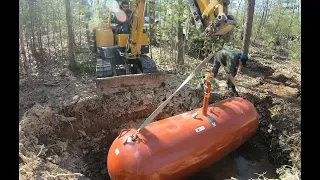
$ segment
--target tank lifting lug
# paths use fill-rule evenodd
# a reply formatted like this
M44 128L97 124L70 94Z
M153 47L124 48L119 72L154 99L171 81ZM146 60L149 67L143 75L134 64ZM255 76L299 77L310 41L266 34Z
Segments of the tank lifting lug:
M137 134L133 134L135 135L129 136L127 137L124 142L123 145L125 145L129 143L137 140L138 138Z
M197 111L196 113L192 114L192 116L195 120L197 118L199 114L198 113Z

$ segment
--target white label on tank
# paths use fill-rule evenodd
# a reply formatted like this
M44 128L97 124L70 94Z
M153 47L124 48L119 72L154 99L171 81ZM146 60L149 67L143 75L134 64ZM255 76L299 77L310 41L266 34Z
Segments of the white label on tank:
M118 155L120 152L118 148L115 150L116 155Z
M212 122L213 127L216 127L216 123L214 122Z
M180 114L183 116L185 116L189 114L187 111L186 113Z
M195 129L195 130L197 133L202 131L206 129L205 128L204 126L201 126Z

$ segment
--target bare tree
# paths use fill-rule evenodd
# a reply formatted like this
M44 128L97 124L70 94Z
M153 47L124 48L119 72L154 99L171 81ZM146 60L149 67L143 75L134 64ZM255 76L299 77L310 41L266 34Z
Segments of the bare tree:
M243 43L242 51L244 54L248 54L249 50L250 39L252 30L253 20L254 10L255 4L255 0L246 0L246 6L247 12L245 16L244 28L244 32Z
M255 36L254 41L254 43L256 39L259 38L262 26L263 26L263 22L265 22L266 16L267 15L268 3L269 0L263 0L263 11L262 16L260 20L260 22L258 26L258 29Z
M72 29L72 25L70 9L70 0L65 0L66 10L66 20L67 24L68 38L68 46L69 64L69 69L72 71L76 71L78 69L77 64L75 60L74 45L74 34Z
M28 0L29 6L29 12L30 20L31 36L31 51L33 56L36 56L37 52L35 41L35 35L34 30L35 32L34 25L35 14L34 7L34 0Z
M183 19L183 2L182 0L178 0L178 31L178 49L177 62L179 65L183 65L184 63L184 47L183 30L182 21L183 23L182 17Z
M293 15L292 16L290 20L289 29L289 31L287 35L286 48L288 48L288 44L290 37L291 33L290 35L291 32L293 19L295 16L294 15L296 8L296 0L295 0L291 3L293 3L292 12Z
M21 51L23 56L22 55L23 59L23 62L19 64L22 64L20 65L24 64L23 65L24 70L27 75L27 79L30 75L29 69L28 67L28 63L26 55L25 47L24 42L24 38L22 26L22 20L21 15L22 11L21 0L19 0L19 5L20 9L19 14L19 38Z

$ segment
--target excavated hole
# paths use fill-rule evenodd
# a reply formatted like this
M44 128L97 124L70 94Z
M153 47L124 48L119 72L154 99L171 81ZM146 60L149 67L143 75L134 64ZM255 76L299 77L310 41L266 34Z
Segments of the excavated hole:
M109 116L103 116L101 112L97 111L93 111L89 113L91 115L87 115L85 121L92 123L85 128L80 124L73 124L73 126L66 124L62 129L60 134L58 134L59 138L64 138L70 140L70 144L71 143L75 144L67 151L77 154L87 166L86 171L82 172L85 176L91 179L109 179L107 172L106 161L108 150L111 145L113 141L118 135L121 129L132 128L138 128L144 119L148 117L149 113L150 115L155 108L151 107L149 108L138 112L134 112L130 114L126 114L118 118L112 118ZM76 121L80 122L83 121L82 115L78 116ZM100 116L102 118L96 118Z
M272 75L275 71L272 67L267 66L254 59L251 59L247 66L248 71L248 75L255 78L260 76L267 77Z
M29 133L27 127L22 125L24 133L26 139L36 138L35 142L32 146L44 144L45 153L40 153L41 163L47 164L32 171L39 177L48 177L52 170L57 171L55 174L76 173L82 173L84 177L73 176L82 179L110 179L107 172L106 161L109 147L119 133L121 129L132 128L137 128L153 111L162 99L166 99L166 94L170 91L160 91L155 89L144 93L144 97L152 93L152 98L148 102L140 100L141 94L131 93L129 98L127 93L119 94L118 97L102 97L90 99L62 108L58 115L53 113L53 119L50 114L44 117L38 112L34 112L29 114L36 114L33 120L43 125L49 123L48 127L43 127L41 132L37 133ZM229 161L235 157L240 158L240 160L232 161L234 165L243 160L243 154L241 149L247 149L248 144L252 144L263 147L262 150L267 148L255 139L262 137L269 146L271 140L271 136L266 129L271 118L269 109L272 105L272 100L270 97L260 98L250 94L246 94L247 99L255 105L260 115L260 123L258 135L240 148L230 155L217 163L224 167L230 166ZM172 99L173 103L168 105L164 110L156 119L161 119L181 113L201 106L202 100L201 93L186 90L179 93L177 98ZM232 169L231 171L225 172L216 166L212 166L200 172L194 177L206 177L210 179L215 179L219 177L211 174L218 171L224 172L224 177L237 177L239 169ZM220 95L212 95L212 100L219 101L223 99L228 98L228 94ZM24 144L25 148L31 151L29 146ZM40 148L32 150L37 154ZM256 177L253 172L251 177ZM27 118L26 122L32 120ZM39 124L35 127L41 128ZM43 121L48 119L48 123ZM181 102L177 99L183 99ZM158 92L165 92L164 94ZM194 97L188 99L187 97ZM226 163L228 165L221 165Z

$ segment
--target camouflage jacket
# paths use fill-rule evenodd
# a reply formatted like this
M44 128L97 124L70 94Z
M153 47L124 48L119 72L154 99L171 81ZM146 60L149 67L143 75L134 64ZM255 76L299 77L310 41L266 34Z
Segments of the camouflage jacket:
M216 76L218 72L221 65L220 66L220 62L225 66L228 72L229 73L233 76L237 75L236 74L237 68L239 64L239 60L241 53L239 50L222 50L218 52L214 58L214 63L213 72L215 76Z

